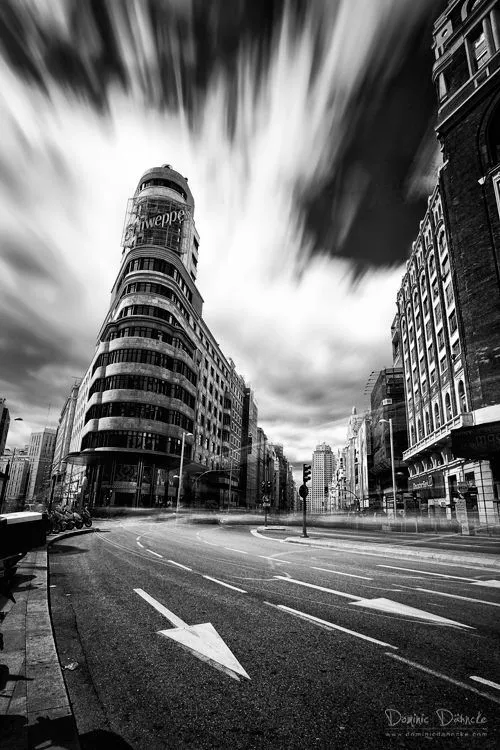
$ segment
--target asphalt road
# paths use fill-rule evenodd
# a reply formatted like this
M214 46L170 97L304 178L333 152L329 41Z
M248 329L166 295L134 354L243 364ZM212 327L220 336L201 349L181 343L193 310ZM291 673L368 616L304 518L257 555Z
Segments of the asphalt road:
M250 748L267 749L437 747L498 747L500 736L500 660L499 647L500 570L443 564L423 559L408 560L288 544L252 533L252 527L130 520L98 523L99 532L54 543L50 556L51 608L58 650L84 750L127 748L150 750L169 748Z

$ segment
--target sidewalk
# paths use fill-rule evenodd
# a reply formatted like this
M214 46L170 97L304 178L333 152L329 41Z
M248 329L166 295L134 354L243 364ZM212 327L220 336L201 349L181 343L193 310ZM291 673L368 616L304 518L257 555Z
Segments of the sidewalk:
M10 750L34 750L38 748L50 748L54 750L80 750L77 730L57 654L53 634L49 608L48 585L48 554L45 546L29 552L19 563L12 590L15 599L14 603L0 596L0 627L4 637L4 650L0 652L0 747ZM60 534L49 539L48 544L69 534Z
M500 572L500 557L486 553L475 553L433 549L413 546L411 547L396 540L391 545L380 542L369 542L353 540L333 539L316 528L308 528L309 537L303 538L301 530L283 526L259 526L257 532L262 536L284 542L339 550L351 551L368 555L403 558L408 560L423 559L457 565L461 564L497 568Z

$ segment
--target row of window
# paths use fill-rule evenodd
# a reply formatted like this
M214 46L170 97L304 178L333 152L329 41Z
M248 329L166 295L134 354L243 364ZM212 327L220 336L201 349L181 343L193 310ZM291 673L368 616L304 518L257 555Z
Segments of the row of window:
M106 367L113 364L120 363L131 363L129 362L155 365L185 377L195 386L197 382L197 374L183 361L157 351L144 349L131 348L129 349L120 349L108 352L101 353L97 358L93 367L92 374L100 366Z
M139 293L153 294L164 297L172 301L181 312L185 318L189 320L189 312L172 289L164 285L151 282L136 282L127 284L121 295L122 297L128 294Z
M423 423L420 418L417 419L416 428L412 423L410 426L410 446L414 444L440 427L442 423L446 423L452 419L454 414L451 397L447 391L444 400L444 415L441 414L440 406L437 402L434 404L433 411L429 410L425 411ZM467 410L467 404L464 385L463 381L459 381L457 389L459 413L465 413ZM444 418L442 422L442 415Z
M124 337L131 337L148 338L164 342L187 353L193 359L195 347L191 342L191 346L186 345L184 341L177 336L174 336L160 329L146 326L127 326L122 328L110 330L104 340L109 341Z
M119 282L120 287L126 275L138 271L153 271L172 277L190 303L192 300L192 293L187 285L178 269L172 264L162 259L151 257L141 257L130 261L126 266Z
M124 374L101 378L96 379L89 391L89 399L95 392L102 392L110 390L141 390L151 392L168 397L178 399L185 403L189 408L194 409L195 403L195 397L180 385L169 382L162 379L146 376Z
M177 328L181 328L179 321L168 311L158 307L150 305L141 305L137 304L126 307L121 310L118 316L118 319L131 316L144 316L157 318L164 321L170 325Z
M140 184L139 191L141 191L147 188L159 186L168 188L174 191L180 195L187 201L187 194L185 190L179 185L176 182L162 178L151 178L144 181Z
M139 450L144 450L160 452L173 455L180 455L181 451L181 440L173 437L160 435L155 433L142 432L127 430L105 430L107 431L90 432L85 435L82 440L82 450L102 448L125 448ZM186 445L184 457L186 461L190 461L191 446Z
M117 417L143 419L162 422L168 424L172 424L181 427L189 432L193 432L194 421L179 411L152 404L147 404L135 402L107 402L109 403L96 404L90 407L85 416L85 423L92 419L99 419L111 417Z

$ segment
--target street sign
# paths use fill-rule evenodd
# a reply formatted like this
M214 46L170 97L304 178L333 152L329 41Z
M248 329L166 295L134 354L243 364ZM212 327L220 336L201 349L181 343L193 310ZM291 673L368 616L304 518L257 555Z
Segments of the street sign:
M271 504L271 503L267 501L262 503L263 508L269 508Z
M305 485L301 485L299 489L299 494L301 498L305 498L308 496L309 490L307 486Z

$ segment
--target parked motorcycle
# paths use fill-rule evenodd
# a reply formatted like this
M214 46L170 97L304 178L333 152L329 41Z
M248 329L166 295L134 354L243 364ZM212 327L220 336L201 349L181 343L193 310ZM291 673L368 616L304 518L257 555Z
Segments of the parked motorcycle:
M72 511L74 512L72 514L75 526L78 529L82 529L84 524L84 521L82 515L76 511Z

